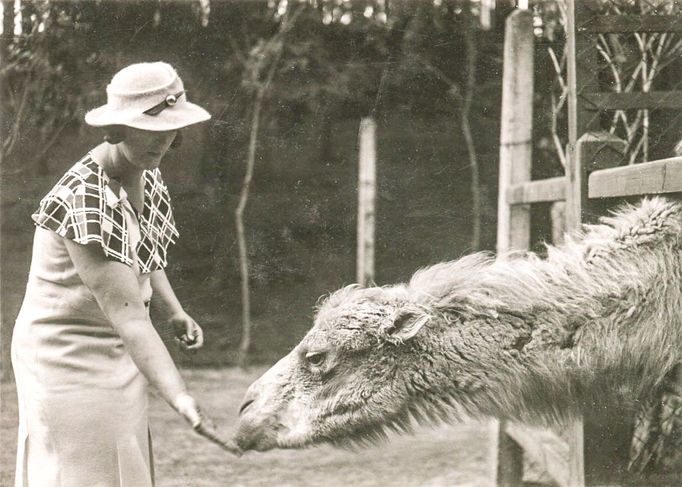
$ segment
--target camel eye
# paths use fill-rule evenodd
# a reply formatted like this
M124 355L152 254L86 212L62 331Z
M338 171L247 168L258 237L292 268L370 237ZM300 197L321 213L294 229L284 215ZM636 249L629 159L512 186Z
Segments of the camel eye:
M323 364L325 359L325 352L308 352L305 356L307 363L313 366L319 366Z

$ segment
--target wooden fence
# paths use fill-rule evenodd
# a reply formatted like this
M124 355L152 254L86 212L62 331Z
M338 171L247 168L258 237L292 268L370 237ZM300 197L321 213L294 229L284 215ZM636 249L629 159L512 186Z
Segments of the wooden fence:
M682 22L676 18L632 16L589 16L569 0L567 33L569 93L569 137L568 158L565 176L531 182L532 89L533 55L533 20L531 12L516 10L507 20L505 43L500 158L500 175L498 211L498 252L503 253L511 249L526 250L530 247L530 229L531 205L538 203L565 204L564 231L571 232L579 229L589 206L599 208L594 202L605 199L658 194L682 193L682 156L621 167L626 143L609 133L600 131L595 112L629 108L679 108L682 93L660 92L630 94L612 93L599 93L595 77L596 69L589 57L596 32L682 31ZM579 420L562 428L560 433L530 428L516 423L501 420L495 423L494 474L498 486L522 486L524 454L540 467L561 487L581 487L586 485L583 421Z

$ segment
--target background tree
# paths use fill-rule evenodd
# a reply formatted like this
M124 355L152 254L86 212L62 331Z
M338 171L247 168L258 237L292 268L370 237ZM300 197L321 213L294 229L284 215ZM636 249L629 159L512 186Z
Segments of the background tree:
M281 68L281 58L287 42L287 36L294 26L304 7L299 7L291 13L288 9L281 13L278 27L272 37L259 40L251 49L247 57L240 57L243 64L243 84L252 95L251 121L245 174L242 183L239 202L235 211L235 218L239 255L241 281L242 311L242 334L238 352L238 362L242 367L246 365L251 342L251 305L249 279L249 263L247 242L244 221L244 214L248 201L254 171L264 100L270 93L276 75Z
M19 11L22 21L22 34L14 36L13 30L6 30L13 22L4 22L3 62L0 71L0 85L2 92L2 160L7 162L2 168L4 172L29 172L33 166L44 175L47 171L47 156L66 128L78 124L78 116L87 107L92 106L97 93L89 89L87 79L82 79L82 74L95 69L107 69L106 61L97 56L91 45L83 41L83 32L87 27L82 21L83 16L92 5L82 2L55 3L48 0L38 0L31 2L21 2ZM4 19L14 19L14 2L3 2ZM31 163L12 166L14 153L19 153L22 159Z
M474 133L471 122L472 109L484 111L496 101L488 97L485 89L480 89L479 72L500 72L500 60L496 55L479 59L479 45L483 45L484 56L489 54L486 46L495 36L484 32L479 22L480 6L477 2L449 1L418 4L405 41L405 54L401 60L404 81L431 77L437 84L432 88L446 95L448 103L459 118L456 124L464 139L470 170L470 188L472 215L470 249L475 250L481 249L481 231L484 208L493 202L487 201L487 185L483 183L478 158ZM479 102L474 106L474 99Z

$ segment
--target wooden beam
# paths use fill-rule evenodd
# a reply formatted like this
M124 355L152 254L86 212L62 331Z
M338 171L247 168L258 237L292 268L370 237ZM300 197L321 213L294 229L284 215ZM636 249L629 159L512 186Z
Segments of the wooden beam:
M554 481L561 487L573 487L578 484L571 483L571 476L569 464L569 445L550 430L537 428L506 421L505 426L505 433L521 447L526 455L530 458L539 466L541 470L547 472Z
M595 171L589 176L588 189L588 198L607 198L654 194L661 194L677 192L682 192L682 156L672 158L620 167Z
M517 9L508 16L505 23L505 33L502 90L498 203L497 250L502 257L510 250L527 250L530 246L530 205L512 205L507 202L507 188L513 185L530 181L531 175L534 50L533 15L531 11ZM498 487L513 487L521 484L523 475L523 451L505 432L505 420L491 422L493 437L492 446L495 450L489 476Z
M496 480L495 485L498 487L519 487L523 482L524 452L520 444L511 437L507 432L509 422L501 419L498 423L498 430L494 431L497 449L496 455L498 460L495 466L496 470L494 473Z
M567 98L568 120L568 139L566 169L566 233L572 233L580 230L587 197L587 168L584 164L579 140L588 132L600 130L600 112L587 110L582 95L586 93L599 92L599 82L598 77L600 68L597 57L597 34L583 33L578 34L577 27L585 24L594 14L588 9L588 3L580 0L567 0L566 30L567 74L568 93Z
M566 485L574 487L585 486L585 460L584 447L585 443L584 438L584 423L582 417L572 420L567 429L568 459L567 467L568 469L568 481Z
M530 247L530 205L509 205L506 201L507 188L511 185L529 181L531 177L532 131L534 52L533 16L529 10L516 10L507 17L505 30L500 147L498 201L497 252L503 254L511 249L524 250Z
M581 23L579 28L579 32L601 33L623 33L646 32L653 33L682 32L682 17L675 15L595 15Z
M512 205L544 202L565 201L565 177L558 177L512 185L507 189L506 198L507 203Z
M578 139L587 132L594 132L602 130L599 112L595 113L585 102L584 94L600 92L599 73L605 68L599 63L598 44L598 34L583 32L577 33L575 29L593 17L593 13L588 7L589 2L582 0L572 0L567 2L567 23L566 27L567 37L566 49L569 57L567 68L569 124L569 145L574 149Z
M638 109L682 109L682 91L655 91L653 92L608 93L607 92L595 93L582 93L580 96L587 110L615 110Z

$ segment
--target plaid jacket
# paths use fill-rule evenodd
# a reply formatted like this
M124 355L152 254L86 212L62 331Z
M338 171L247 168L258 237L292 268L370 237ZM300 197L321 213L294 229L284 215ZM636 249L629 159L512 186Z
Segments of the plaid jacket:
M38 210L32 216L36 225L55 232L59 235L81 244L97 243L101 246L106 257L133 267L136 259L142 273L147 273L164 268L167 264L167 249L179 235L176 229L168 192L159 169L144 171L144 206L142 214L138 216L140 231L140 240L134 252L130 247L128 225L121 205L126 194L116 181L111 181L98 164L88 155L75 164L59 181L43 199Z

